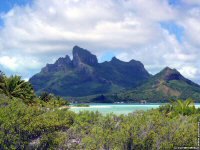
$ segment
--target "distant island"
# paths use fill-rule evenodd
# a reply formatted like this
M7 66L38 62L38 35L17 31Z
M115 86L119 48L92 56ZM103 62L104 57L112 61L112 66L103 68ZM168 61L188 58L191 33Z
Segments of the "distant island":
M200 99L200 86L182 76L176 69L172 69L168 67L164 68L161 72L153 76L145 69L142 63L133 59L128 62L121 61L115 57L110 61L99 63L96 56L87 50L82 48L78 46L74 46L72 51L73 55L72 61L67 54L64 58L60 58L53 64L48 64L37 74L30 78L30 83L33 85L34 89L38 95L43 92L51 93L67 98L71 101L84 102L110 103L121 102L129 103L130 102L139 102L144 99L147 102L165 102L171 99L185 99L189 97L193 99L198 103Z

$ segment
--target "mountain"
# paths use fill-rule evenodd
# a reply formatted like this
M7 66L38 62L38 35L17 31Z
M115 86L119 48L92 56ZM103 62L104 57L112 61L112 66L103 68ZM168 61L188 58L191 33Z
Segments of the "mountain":
M66 97L77 97L77 100L85 101L90 102L114 102L118 101L131 102L138 102L141 100L146 100L149 102L164 102L170 99L175 99L180 98L185 99L190 97L196 100L200 100L200 86L197 84L187 79L179 73L176 69L172 69L168 67L164 68L161 72L153 76L148 73L145 69L143 64L139 61L133 60L126 62L120 60L115 57L113 57L111 61L107 61L99 64L97 57L93 54L87 50L76 46L72 50L73 57L72 61L68 55L67 55L58 59L54 64L48 64L37 74L33 76L30 80L34 88L38 94L45 91L58 95Z
M187 79L180 74L176 69L172 69L168 67L167 67L162 70L162 71L155 75L150 78L147 82L133 90L122 92L116 95L115 94L115 99L125 101L135 101L146 100L149 102L164 102L170 99L175 99L179 98L183 99L192 98L196 100L196 101L200 100L200 86L197 84Z
M48 64L43 68L42 68L41 72L35 75L29 80L38 94L44 91L56 94L56 95L65 96L75 97L92 95L97 94L103 94L107 93L118 92L125 89L132 89L140 85L149 79L151 75L146 71L142 63L138 61L134 60L128 61L130 62L125 62L120 60L115 57L113 57L111 61L107 61L99 64L97 57L91 53L87 50L79 47L75 45L72 51L73 58L72 61L68 55L63 58L59 58L54 64Z

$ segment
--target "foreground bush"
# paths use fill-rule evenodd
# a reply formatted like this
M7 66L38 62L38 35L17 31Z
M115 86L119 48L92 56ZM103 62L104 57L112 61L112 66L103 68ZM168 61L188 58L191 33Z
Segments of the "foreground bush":
M91 121L92 123L88 124L84 124L85 121L81 122L86 126L78 132L75 133L80 136L79 133L84 133L81 135L82 141L82 145L78 148L83 149L114 149L125 150L130 149L128 150L137 149L172 149L176 146L197 146L197 116L179 116L175 118L169 118L159 112L159 111L155 110L154 111L142 112L134 113L127 116L120 115L122 116L109 115L102 117L95 122ZM76 124L76 120L75 122L74 126Z
M167 115L172 117L175 116L180 115L180 114L184 116L186 115L199 114L200 112L200 110L195 108L195 105L193 100L192 99L188 99L184 100L179 99L177 100L171 100L171 102L170 103L159 107L159 111L160 111Z
M200 116L197 110L193 113L186 115L181 111L173 115L166 115L166 107L145 112L137 112L127 115L119 115L109 114L105 116L97 112L90 112L86 111L75 114L67 109L62 109L55 107L52 109L46 109L49 107L38 105L26 105L23 100L17 99L8 100L2 97L0 99L0 149L68 149L105 150L131 150L136 149L140 150L163 149L172 149L176 146L197 146L197 122ZM177 109L170 109L172 112Z
M192 147L197 146L197 122L200 118L200 109L196 109L192 100L189 99L185 101L182 100L174 101L170 104L165 105L157 109L144 112L136 112L125 116L123 115L118 116L113 114L109 114L105 116L97 112L90 112L86 111L75 114L74 112L69 111L65 106L70 104L63 99L48 93L42 93L39 97L35 97L35 94L30 83L23 81L20 77L16 76L6 77L0 72L0 149L4 150L17 149L67 149L106 150L142 150L161 149L165 150L180 146L188 146Z
M26 149L30 144L35 142L34 141L38 139L43 139L45 135L46 136L55 132L59 131L59 132L68 130L74 122L74 118L75 114L73 112L66 110L59 110L59 109L51 111L47 111L37 106L28 106L23 103L23 101L17 100L12 100L5 105L5 102L1 101L4 105L0 105L1 106L0 111L0 149ZM34 145L33 143L32 146L40 147L40 141L38 144L37 141ZM56 136L52 137L56 139ZM44 147L44 141L42 146Z

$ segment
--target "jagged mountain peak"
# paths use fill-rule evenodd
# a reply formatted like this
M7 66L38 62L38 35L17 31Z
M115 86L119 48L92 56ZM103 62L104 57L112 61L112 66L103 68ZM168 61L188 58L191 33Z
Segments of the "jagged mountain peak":
M139 66L144 67L142 63L139 61L132 59L130 61L126 62L121 60L114 56L114 58L113 56L110 62L115 63L124 63L132 65L135 65Z
M51 73L61 71L65 71L69 70L70 67L71 69L72 63L72 62L69 56L67 54L65 57L61 57L57 60L56 61L54 64L48 64L43 68L42 68L41 72L44 73L48 73L53 72Z
M74 46L73 49L73 53L72 51L73 55L73 64L74 66L78 66L82 63L93 66L99 63L98 62L98 61L96 56L89 52L89 51L78 46Z
M67 54L65 57L61 57L57 60L56 60L55 64L61 65L66 64L67 64L71 63L71 60L69 56Z
M112 57L111 62L124 62L122 61L116 57L114 57L116 56Z

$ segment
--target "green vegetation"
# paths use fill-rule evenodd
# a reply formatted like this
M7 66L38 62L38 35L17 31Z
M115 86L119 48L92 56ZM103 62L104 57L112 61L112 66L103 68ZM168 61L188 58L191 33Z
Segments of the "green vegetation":
M2 73L0 71L0 94L12 100L13 99L18 99L23 100L23 102L29 105L38 105L48 107L59 107L65 105L69 105L69 102L58 96L53 95L46 92L40 93L42 94L38 97L37 98L31 84L30 83L23 80L22 80L20 76L15 76L7 77Z
M197 123L200 117L200 110L195 108L193 101L189 99L185 101L181 100L173 101L169 104L162 106L158 109L152 110L146 112L142 111L135 112L128 115L122 115L108 114L105 116L97 112L84 111L76 114L68 109L60 109L61 106L68 105L67 101L48 93L42 93L39 97L35 97L31 99L26 94L22 96L18 93L14 94L7 94L6 90L2 90L4 86L0 86L0 149L6 150L15 149L71 149L79 149L94 150L98 149L109 150L127 150L138 149L142 150L159 149L172 149L176 146L197 146L197 134L198 128ZM28 83L17 78L0 76L1 83L8 82L2 80L16 80L19 82L11 81L14 83L23 83L29 85ZM29 100L23 99L27 96Z
M1 102L0 107L1 105L0 114L0 149L27 149L27 147L30 147L35 144L31 144L37 142L37 139L41 141L38 147L41 147L48 148L47 142L45 142L45 138L51 134L56 134L63 130L66 130L73 124L74 120L74 113L70 112L71 111L61 110L55 109L54 111L46 109L42 109L41 107L35 106L28 106L21 101L20 100L2 101L1 99ZM57 138L55 135L54 140L57 140L58 136Z
M105 116L97 112L89 112L87 111L76 114L67 109L53 109L47 110L37 106L28 106L19 100L1 101L0 108L0 149L76 149L86 149L90 150L97 149L131 149L173 149L174 146L197 146L197 122L200 116L197 112L189 115L175 114L168 116L165 109L159 110L153 110L145 112L136 112L126 116L122 115L118 116L113 114L109 114Z
M196 109L194 103L192 99L188 99L184 101L179 99L179 100L174 101L172 100L170 104L166 104L166 105L160 107L159 110L170 116L172 115L172 116L180 114L184 116L187 115L197 114L200 113L200 109Z
M22 99L28 103L32 102L35 96L34 91L30 83L20 79L22 78L18 76L5 77L7 76L1 74L0 81L0 92L3 93L11 99L15 98L19 98Z
M89 107L91 105L87 104L77 104L73 106L80 107Z
M37 103L41 105L39 106L45 107L52 108L64 106L68 106L69 104L69 102L61 97L53 95L54 94L50 94L46 92L44 92L39 96L39 100L37 100Z

